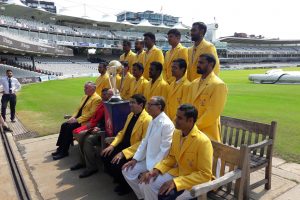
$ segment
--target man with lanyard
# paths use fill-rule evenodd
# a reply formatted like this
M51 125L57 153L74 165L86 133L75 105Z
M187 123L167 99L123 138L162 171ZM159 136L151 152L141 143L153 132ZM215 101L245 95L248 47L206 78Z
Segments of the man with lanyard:
M13 73L12 70L7 70L6 73L6 77L3 77L1 80L0 85L4 86L3 87L3 93L4 93L1 100L1 114L4 121L6 121L6 112L7 104L9 101L10 105L10 109L11 113L10 114L12 123L13 122L15 122L15 110L17 98L16 97L16 92L17 92L21 89L21 85L17 79L13 77Z

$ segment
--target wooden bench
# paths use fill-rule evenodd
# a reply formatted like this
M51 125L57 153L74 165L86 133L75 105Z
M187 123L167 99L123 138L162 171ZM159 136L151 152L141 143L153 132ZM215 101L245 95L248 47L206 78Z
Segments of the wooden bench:
M248 158L249 150L247 145L242 145L240 149L232 147L219 143L212 141L214 151L213 156L213 173L214 175L218 174L217 169L218 162L221 162L220 173L220 177L212 181L194 186L190 192L191 192L192 197L198 197L198 200L204 200L208 198L211 199L245 199L244 194L244 188L246 183L246 179L248 162Z
M261 185L265 184L265 189L269 190L271 187L272 160L273 151L274 147L274 142L276 130L277 123L273 120L270 124L266 124L250 121L223 116L221 118L221 123L222 143L237 148L244 144L247 144L249 148L249 163L247 177L247 186L244 191L247 198L249 198L249 191ZM258 170L264 168L265 168L265 175L263 179L254 183L250 185L250 173Z

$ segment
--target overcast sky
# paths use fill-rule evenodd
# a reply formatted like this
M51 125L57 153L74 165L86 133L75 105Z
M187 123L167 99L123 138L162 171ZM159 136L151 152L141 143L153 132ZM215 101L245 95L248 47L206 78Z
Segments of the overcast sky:
M93 19L98 19L104 14L116 14L125 10L137 12L138 11L152 10L156 12L161 12L175 16L180 17L180 21L190 26L193 21L202 21L206 23L214 23L214 18L219 25L217 33L217 37L233 35L234 32L244 32L248 34L262 35L268 38L293 39L300 39L300 1L294 0L275 1L267 0L212 0L206 1L192 0L119 0L54 0L57 6L59 13L77 16L84 16L84 2L86 5L86 12L89 17Z

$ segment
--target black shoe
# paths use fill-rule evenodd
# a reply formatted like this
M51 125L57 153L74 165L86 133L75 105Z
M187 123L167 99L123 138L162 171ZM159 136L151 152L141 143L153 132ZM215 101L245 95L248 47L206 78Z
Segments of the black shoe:
M51 153L52 156L55 156L61 153L59 150L54 151L56 152Z
M9 132L13 132L9 127L5 126L3 126L3 130Z
M85 178L90 176L98 172L97 168L96 170L87 170L83 171L83 173L79 175L79 178Z
M71 169L69 170L73 171L83 168L87 167L86 166L80 163L79 163L75 165L69 168Z
M68 153L58 153L57 155L53 156L53 160L58 160L68 156Z
M118 193L122 190L122 186L121 185L117 185L114 189L114 192Z
M119 191L117 192L119 196L122 196L130 193L132 190L130 187L122 186L124 187L121 186Z
M11 122L14 123L17 121L15 119L11 119Z

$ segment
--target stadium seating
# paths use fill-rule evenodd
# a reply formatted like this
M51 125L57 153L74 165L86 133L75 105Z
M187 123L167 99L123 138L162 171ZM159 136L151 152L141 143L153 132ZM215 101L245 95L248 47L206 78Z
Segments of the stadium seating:
M11 70L13 71L14 77L18 78L25 77L35 77L43 75L43 74L35 72L22 69L17 68L9 65L0 64L0 73L1 75L5 75L6 74L6 70L10 69Z

